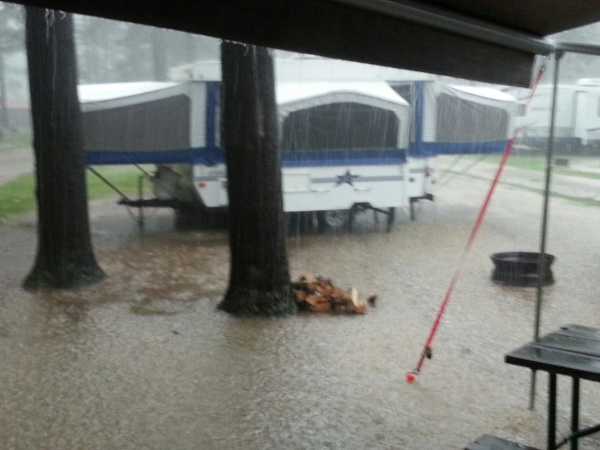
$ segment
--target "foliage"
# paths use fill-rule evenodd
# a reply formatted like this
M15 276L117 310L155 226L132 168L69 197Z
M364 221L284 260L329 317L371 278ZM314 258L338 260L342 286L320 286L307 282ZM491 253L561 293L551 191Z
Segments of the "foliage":
M23 33L24 23L22 9L20 5L4 2L0 2L0 52L6 54L23 49Z
M545 155L511 155L508 159L506 165L511 167L538 172L544 172L546 169L546 159ZM554 166L552 170L552 174L574 176L591 179L600 179L600 173L597 172L558 167ZM587 167L598 166L600 159L593 160L589 157L583 156L569 156L568 159L571 166ZM487 163L498 164L500 160L500 155L488 155L483 161ZM480 159L480 156L471 156L468 158Z
M206 37L175 31L87 16L75 16L75 27L80 84L133 81L164 79L164 68L189 63L203 59L219 59L218 40Z

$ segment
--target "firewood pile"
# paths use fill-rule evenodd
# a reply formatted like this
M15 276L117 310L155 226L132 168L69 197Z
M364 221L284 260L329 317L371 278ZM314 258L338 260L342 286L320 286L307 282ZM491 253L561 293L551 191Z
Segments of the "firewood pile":
M374 306L377 296L373 295L369 296L366 300L359 296L358 291L354 288L347 292L334 286L330 278L319 275L315 276L311 274L302 274L298 280L292 283L296 299L300 308L314 312L344 312L350 314L365 314L367 310L367 305Z

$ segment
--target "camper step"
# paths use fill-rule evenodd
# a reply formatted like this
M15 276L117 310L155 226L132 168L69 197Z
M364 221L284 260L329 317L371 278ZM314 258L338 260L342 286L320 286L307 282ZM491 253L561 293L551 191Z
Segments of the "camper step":
M123 198L118 201L118 205L124 205L132 207L157 208L161 207L178 208L180 205L179 201L175 199L165 199L167 200L159 199L129 199Z
M526 446L490 435L486 434L487 435L483 435L474 441L464 448L464 450L538 450L532 447Z

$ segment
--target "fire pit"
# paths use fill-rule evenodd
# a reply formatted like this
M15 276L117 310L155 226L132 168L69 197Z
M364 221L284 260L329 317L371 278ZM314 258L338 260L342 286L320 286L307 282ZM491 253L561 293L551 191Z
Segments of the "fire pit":
M492 254L491 258L495 266L494 270L492 274L492 279L495 283L507 285L524 287L537 286L539 274L538 271L541 254L536 252L505 252ZM554 281L552 272L550 267L555 259L554 255L544 254L545 272L542 282L543 285L552 284Z

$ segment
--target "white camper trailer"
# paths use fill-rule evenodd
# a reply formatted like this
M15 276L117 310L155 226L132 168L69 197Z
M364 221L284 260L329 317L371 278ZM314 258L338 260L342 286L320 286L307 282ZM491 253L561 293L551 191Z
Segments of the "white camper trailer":
M593 79L587 78L578 80L576 84L558 84L557 89L557 99L554 146L558 149L576 153L586 146L598 146L600 142L600 79ZM522 107L518 118L519 136L520 143L533 148L545 148L549 137L553 90L553 85L539 85L536 90L527 108ZM528 92L523 91L518 100L524 105L527 98Z
M414 158L435 156L442 154L466 154L501 153L515 130L515 119L517 112L517 101L514 96L494 88L441 82L438 77L430 74L312 56L275 60L276 79L283 82L364 82L385 81L404 99L411 105L411 135L409 145L409 155ZM220 80L220 62L206 61L170 69L170 78L177 81L194 80Z
M413 168L407 160L407 149L410 118L408 104L385 83L281 83L276 89L282 160L282 173L285 212L319 211L327 225L333 225L356 208L374 208L388 211L393 208L409 207L411 199L408 195L407 183L420 184L414 191L420 193L416 197L423 197L423 173L409 181L409 167ZM227 197L224 160L221 154L210 161L196 161L193 168L194 185L203 204L210 208L227 206Z
M422 199L433 199L429 191L434 180L434 157L439 154L500 152L512 133L516 104L512 96L487 88L448 86L438 82L431 75L348 62L309 58L276 61L277 99L285 212L316 211L321 224L330 226L345 225L356 211L371 209L388 213L388 225L392 222L396 208L408 209L414 220L413 205ZM152 179L156 199L127 201L130 205L189 207L200 205L210 210L228 206L226 171L223 152L220 146L220 63L208 62L173 69L170 76L177 82L80 86L80 98L84 115L85 146L87 164L157 164L157 170Z
M412 165L407 156L410 121L409 106L387 83L283 83L276 86L282 160L284 208L287 212L316 211L323 225L338 226L346 224L352 212L368 208L388 213L391 221L395 208L407 208L414 202L427 196L428 158L416 158ZM219 82L189 82L185 83L139 83L80 87L84 124L86 159L88 165L108 164L149 163L157 164L157 172L153 178L155 197L166 205L190 206L198 203L209 209L228 206L225 160L219 141Z
M458 154L476 154L501 153L514 132L517 103L515 97L495 89L479 86L463 86L443 83L433 80L420 80L411 82L390 80L390 84L401 96L409 101L412 106L412 122L410 155L417 157Z

